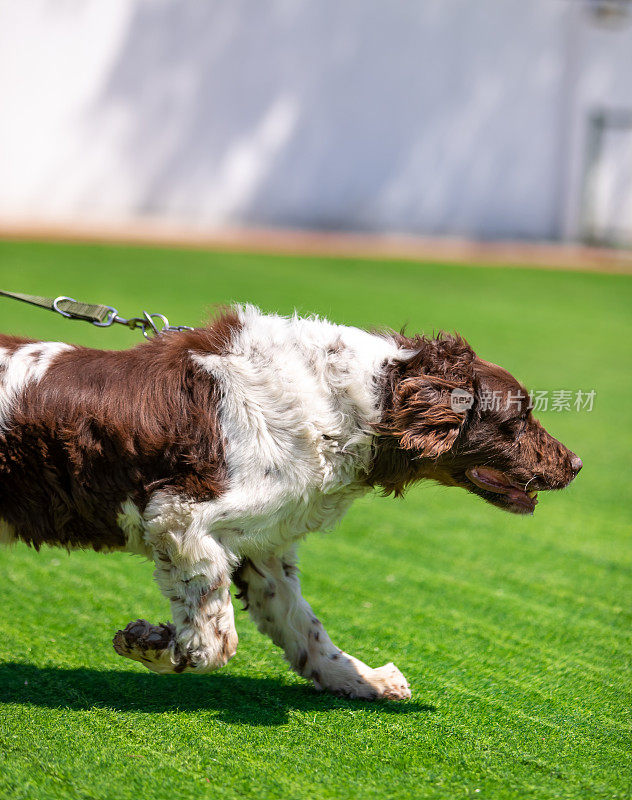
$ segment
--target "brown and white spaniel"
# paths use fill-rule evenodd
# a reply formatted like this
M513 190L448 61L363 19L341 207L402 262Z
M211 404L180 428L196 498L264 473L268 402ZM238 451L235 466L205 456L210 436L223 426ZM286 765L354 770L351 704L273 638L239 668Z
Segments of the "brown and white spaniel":
M545 431L531 415L527 391L505 370L478 358L463 338L446 335L431 338L369 332L314 318L280 318L247 306L226 310L208 328L166 333L127 351L103 351L0 335L0 538L8 542L139 553L153 559L158 587L171 602L173 623L157 625L135 621L114 636L115 651L160 673L207 672L226 664L238 646L229 587L232 580L260 630L281 647L293 668L317 687L350 697L399 699L411 696L407 681L392 663L375 670L335 647L300 592L295 553L297 543L307 532L334 527L356 498L376 487L398 495L412 482L428 479L463 488L512 513L532 513L537 491L565 488L583 466L580 459Z

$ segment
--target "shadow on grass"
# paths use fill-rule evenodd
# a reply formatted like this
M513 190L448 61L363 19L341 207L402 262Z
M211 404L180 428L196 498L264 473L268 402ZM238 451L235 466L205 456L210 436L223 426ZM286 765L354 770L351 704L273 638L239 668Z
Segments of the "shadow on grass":
M116 670L68 669L36 666L28 663L0 663L0 702L39 706L49 708L85 710L96 708L108 708L123 712L216 711L218 719L227 722L263 726L286 724L290 711L314 712L347 709L369 713L407 714L417 712L434 712L436 707L412 701L402 703L349 700L318 692L306 685L284 685L272 679L234 676L220 672L205 676L165 676Z

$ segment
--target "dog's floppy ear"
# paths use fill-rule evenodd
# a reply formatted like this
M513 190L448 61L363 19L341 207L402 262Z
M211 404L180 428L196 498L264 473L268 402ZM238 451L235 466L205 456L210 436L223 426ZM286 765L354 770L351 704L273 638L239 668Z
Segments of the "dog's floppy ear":
M422 375L403 379L396 388L389 420L389 433L399 438L400 445L403 449L416 451L420 457L435 458L450 450L458 436L467 416L468 400L472 395L463 387L463 383L429 375Z
M432 340L422 336L410 338L401 335L397 340L406 355L391 371L388 377L383 416L378 432L397 438L400 448L420 457L437 458L451 449L462 429L474 400L474 387L475 377L473 364L476 357L474 351L462 337L441 332Z

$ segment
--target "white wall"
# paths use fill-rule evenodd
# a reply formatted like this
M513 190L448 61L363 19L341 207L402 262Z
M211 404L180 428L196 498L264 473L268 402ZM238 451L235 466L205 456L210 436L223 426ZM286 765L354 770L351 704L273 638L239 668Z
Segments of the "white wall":
M581 205L586 199L582 194L587 152L588 115L596 111L619 112L624 111L632 117L632 4L628 0L629 10L623 23L599 23L585 11L585 4L573 2L566 32L567 73L571 79L566 94L569 120L566 147L562 153L568 166L568 175L563 187L561 232L567 239L577 235L581 214ZM610 222L620 229L619 242L632 244L632 164L632 128L625 131L625 141L619 152L626 151L626 163L603 163L600 179L593 189L596 194L591 200L593 223L599 223L600 207L609 209L614 218ZM618 184L617 209L611 208L612 195L604 199L604 193L610 195L609 185ZM608 220L602 219L603 228L611 227ZM607 150L602 161L611 162Z
M596 27L576 0L164 0L0 0L0 215L37 220L117 220L149 215L211 226L242 224L409 231L430 234L543 238L576 234L585 114L594 104L632 107L632 25L608 31Z

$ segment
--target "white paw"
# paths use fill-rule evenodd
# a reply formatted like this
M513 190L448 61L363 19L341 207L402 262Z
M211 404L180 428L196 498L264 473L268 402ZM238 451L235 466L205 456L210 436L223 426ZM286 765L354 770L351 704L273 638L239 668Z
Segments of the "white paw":
M371 682L379 692L379 697L389 699L396 700L411 699L411 693L409 685L406 679L399 669L391 662L383 666L372 671Z
M343 680L333 685L329 684L326 688L337 694L351 698L369 700L385 699L392 700L402 700L411 698L411 692L408 684L404 676L394 664L390 663L376 669L372 669L354 659L350 659L354 662L354 669L346 673ZM321 687L317 683L317 689Z

